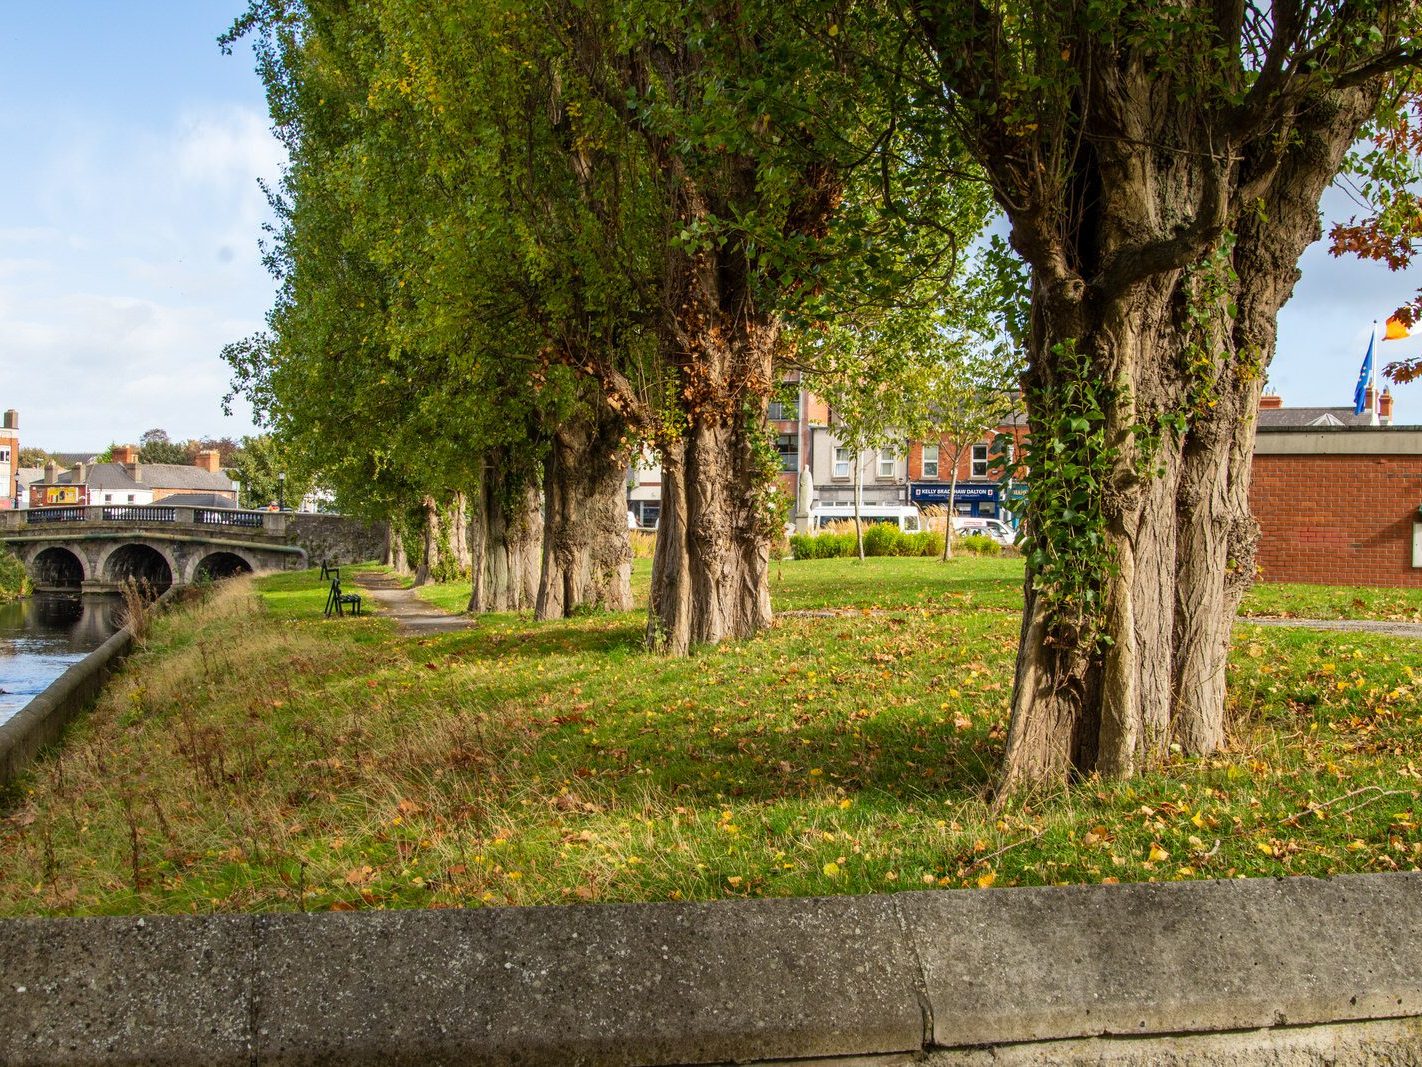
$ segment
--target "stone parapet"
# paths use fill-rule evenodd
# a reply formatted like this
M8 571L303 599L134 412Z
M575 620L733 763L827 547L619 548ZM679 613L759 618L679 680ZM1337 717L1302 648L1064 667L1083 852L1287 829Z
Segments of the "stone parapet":
M0 1061L4 1063L407 1064L679 1064L799 1062L803 1064L1292 1063L1416 1063L1422 1059L1422 877L1413 873L1335 878L913 893L848 898L301 915L0 921Z

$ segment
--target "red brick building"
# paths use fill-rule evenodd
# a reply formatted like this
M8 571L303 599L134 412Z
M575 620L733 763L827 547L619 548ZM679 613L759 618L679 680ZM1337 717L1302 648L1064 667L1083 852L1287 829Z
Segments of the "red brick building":
M1258 558L1262 581L1422 587L1422 426L1349 426L1261 427L1257 432L1250 495L1251 507L1262 530Z

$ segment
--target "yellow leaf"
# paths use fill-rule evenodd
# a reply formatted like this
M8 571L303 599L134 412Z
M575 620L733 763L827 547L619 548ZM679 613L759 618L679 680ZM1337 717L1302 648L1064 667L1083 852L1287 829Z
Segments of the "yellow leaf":
M1275 849L1267 842L1258 842L1256 846L1258 850L1265 855L1270 856L1275 856Z
M736 887L740 885L743 880L741 876L728 876L726 880L731 886Z
M981 875L977 880L977 884L980 889L985 889L991 886L996 881L996 873L993 871L989 871Z
M1169 859L1169 853L1157 844L1152 844L1149 852L1148 859L1151 862L1160 862Z
M838 877L840 873L840 869L837 863L833 862L828 862L822 868L823 872L827 877L834 878Z

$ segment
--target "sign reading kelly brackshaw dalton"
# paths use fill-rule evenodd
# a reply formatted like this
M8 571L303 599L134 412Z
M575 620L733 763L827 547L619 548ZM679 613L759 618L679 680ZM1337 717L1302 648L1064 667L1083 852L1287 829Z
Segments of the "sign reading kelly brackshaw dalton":
M954 497L954 503L968 503L997 502L999 498L999 486L995 483L958 483ZM910 483L910 501L920 504L944 504L948 503L951 486L946 483L918 483Z

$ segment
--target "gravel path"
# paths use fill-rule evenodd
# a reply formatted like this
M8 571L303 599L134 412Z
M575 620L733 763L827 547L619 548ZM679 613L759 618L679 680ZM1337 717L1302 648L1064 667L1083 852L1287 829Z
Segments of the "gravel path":
M1254 617L1240 616L1237 621L1252 625L1282 627L1293 627L1320 630L1352 631L1374 633L1390 636L1422 639L1422 623L1380 620L1358 620L1348 619L1326 620L1268 617Z
M397 579L389 575L375 572L361 572L352 576L352 583L359 587L367 601L377 606L379 614L394 621L399 632L406 635L462 630L475 626L476 620L472 616L450 614L420 599L412 589L403 588Z

